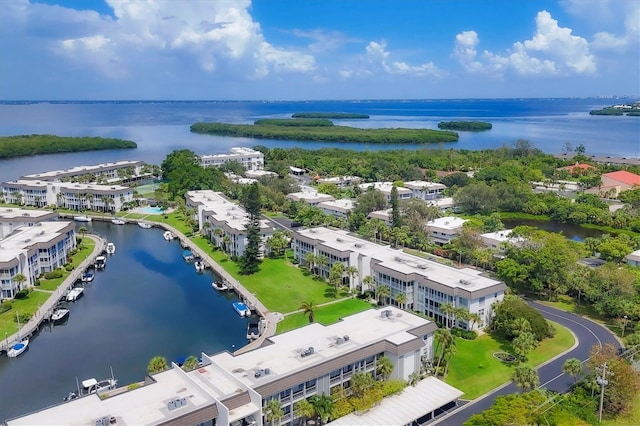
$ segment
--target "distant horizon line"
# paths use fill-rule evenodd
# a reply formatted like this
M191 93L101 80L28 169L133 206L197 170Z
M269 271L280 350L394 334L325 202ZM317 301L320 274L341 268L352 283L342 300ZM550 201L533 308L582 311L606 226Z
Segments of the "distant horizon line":
M619 99L640 99L640 95L613 95L609 96L576 96L554 97L498 97L494 98L480 97L458 98L362 98L340 99L310 99L288 100L246 99L14 99L0 100L0 104L31 103L150 103L154 102L163 103L172 102L179 103L209 102L213 103L218 102L222 103L241 102L277 103L294 102L371 102L394 101L406 102L409 101L439 101L470 100L540 100L593 99L604 100L608 99L612 100Z

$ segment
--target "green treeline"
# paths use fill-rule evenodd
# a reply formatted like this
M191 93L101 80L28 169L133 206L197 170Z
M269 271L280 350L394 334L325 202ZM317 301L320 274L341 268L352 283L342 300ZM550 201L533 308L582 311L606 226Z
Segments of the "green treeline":
M295 119L262 119L254 121L254 125L259 126L269 126L300 127L315 127L330 126L334 126L333 122L327 119L317 119L297 118Z
M131 141L111 138L91 137L63 137L52 135L25 135L0 137L0 159L14 157L46 154L68 152L73 152L114 149L128 149L137 148L137 144Z
M492 129L492 124L487 122L475 121L452 121L448 122L441 122L437 125L439 129L453 130L466 131L479 131L488 130Z
M630 106L620 107L616 107L612 106L597 110L592 110L588 113L591 115L617 116L627 115L628 116L640 116L640 103L636 103Z
M337 119L368 119L369 115L366 114L354 113L324 112L297 112L292 114L292 118L314 118Z
M252 125L217 123L194 123L190 128L192 132L226 136L247 137L262 139L313 141L349 142L368 143L409 143L414 144L431 143L454 142L458 140L458 134L454 132L429 129L406 129L402 128L394 129L389 128L369 129L362 129L343 126L300 126L266 125Z

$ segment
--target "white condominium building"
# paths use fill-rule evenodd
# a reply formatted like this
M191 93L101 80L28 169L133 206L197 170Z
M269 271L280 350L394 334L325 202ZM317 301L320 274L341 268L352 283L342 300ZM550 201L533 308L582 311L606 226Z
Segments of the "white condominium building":
M443 191L447 188L444 184L424 181L409 181L404 183L404 187L412 191L412 198L422 199L426 201L430 200L434 200L443 197Z
M324 183L327 184L335 184L339 188L343 188L351 186L355 184L359 184L362 180L362 178L357 176L339 176L337 177L332 177L320 178L316 179L316 183L320 184Z
M345 271L343 282L348 283L352 289L360 287L364 289L362 284L365 277L372 276L374 287L382 285L390 287L390 294L386 301L407 310L420 312L443 323L447 320L440 308L443 304L449 304L479 315L480 321L457 321L457 325L463 328L483 329L489 322L492 314L491 307L493 303L503 299L506 286L503 282L488 277L482 272L469 268L457 268L406 253L401 250L373 243L351 235L346 231L319 227L296 231L291 238L295 257L301 265L307 265L307 254L312 253L316 256L323 256L327 259L326 263L315 265L320 276L328 277L333 263L340 262L346 267L355 266L358 272L352 280Z
M393 182L373 182L371 183L367 183L359 184L358 186L361 190L366 191L372 188L381 192L385 195L387 202L389 202L391 198L391 193L393 186ZM407 200L412 198L413 194L412 190L407 188L401 187L397 187L399 200Z
M458 236L462 230L464 224L467 220L457 217L451 216L447 216L428 221L425 224L429 236L435 244L443 245L449 242Z
M242 256L247 244L246 227L249 217L243 207L230 201L220 193L210 190L196 190L185 193L186 205L196 211L197 219L200 230L205 230L217 247L234 256ZM274 230L267 220L260 220L261 234L263 243L272 235Z
M95 183L99 182L103 184L120 183L124 184L128 183L144 181L152 178L152 173L149 165L141 161L131 160L85 166L78 166L65 170L58 170L32 174L22 176L20 180L50 181L53 182L83 182L87 183L91 182Z
M48 221L57 221L59 216L57 212L46 210L23 209L14 207L0 207L0 240L9 235L19 228L33 226L39 222Z
M313 190L308 190L299 192L286 194L286 198L293 201L301 201L312 206L317 206L321 203L336 200L333 196L327 194L319 193Z
M235 147L230 149L230 153L224 154L204 155L200 156L200 162L203 167L211 167L209 166L217 167L231 161L235 161L241 164L247 170L260 170L264 169L264 153L249 148L239 147Z
M121 210L125 204L134 200L134 192L132 188L120 185L107 185L76 183L55 181L21 180L5 182L0 186L0 193L5 202L14 204L40 207L55 206L75 210L92 210L104 212L116 212Z
M321 202L317 204L317 207L321 209L325 214L334 216L340 218L346 218L351 212L355 207L355 201L350 199L337 199L339 200Z
M70 251L76 248L75 223L66 221L54 221L50 222L39 222L31 226L27 226L17 229L10 235L0 240L0 299L13 298L15 294L22 289L32 285L40 274L52 271L64 265ZM18 274L22 274L26 279L23 283L15 279Z
M175 364L168 370L151 376L138 388L118 390L105 399L94 394L5 422L9 426L44 424L111 425L207 425L224 426L267 425L299 425L302 420L294 408L296 403L317 395L329 395L334 388L348 388L353 374L361 372L378 376L377 365L382 356L390 359L394 366L391 377L405 379L421 368L423 359L431 359L435 324L418 316L392 307L379 310L372 309L346 317L337 323L326 326L316 323L269 338L269 343L254 350L237 355L226 352L210 355L202 354L202 366L186 373ZM452 408L462 392L430 376L418 384L425 396L417 403L419 408L412 410L408 423L442 408ZM278 400L282 409L282 417L267 423L265 411L270 400ZM430 394L438 394L438 398L426 397ZM407 396L414 398L409 390Z

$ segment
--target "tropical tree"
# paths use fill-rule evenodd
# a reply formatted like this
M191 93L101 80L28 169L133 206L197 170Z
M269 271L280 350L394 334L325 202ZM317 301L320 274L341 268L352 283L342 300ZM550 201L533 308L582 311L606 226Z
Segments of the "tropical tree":
M359 272L357 267L352 265L350 265L345 268L344 272L346 273L349 278L349 285L352 290L354 286L355 277L357 277Z
M446 377L450 363L452 357L456 354L457 350L455 344L455 339L454 339L452 344L447 347L443 349L444 358L446 358L445 371L444 369L443 377Z
M396 303L401 309L405 309L405 305L407 300L406 294L404 292L400 292L395 295L394 299Z
M283 417L284 413L280 401L277 399L272 399L267 402L264 412L267 422L271 422L273 426L277 422Z
M241 258L239 272L244 275L248 275L253 274L259 271L259 266L261 262L260 253L261 234L260 227L260 191L257 183L252 183L247 189L243 195L242 200L242 204L248 215L248 220L246 224L247 245Z
M315 410L313 404L306 399L304 399L294 404L294 413L296 417L302 417L303 421L303 425L306 426L307 422L307 419L315 415Z
M147 372L150 374L155 374L169 369L169 366L165 357L159 356L154 356L150 361L147 367Z
M320 420L321 424L325 424L329 420L333 414L334 408L334 403L333 399L329 396L324 394L314 395L309 399L314 408L314 411Z
M198 359L194 356L192 355L187 358L184 362L181 368L185 371L191 371L196 369L199 367L199 363Z
M468 319L471 323L469 328L472 330L474 329L476 323L480 323L482 320L481 316L476 312L470 312L469 315Z
M21 290L22 290L22 284L27 281L27 279L25 275L21 273L17 273L13 278L13 281L17 283L18 285L18 289Z
M519 387L525 392L530 391L536 388L540 383L538 374L536 370L527 365L522 365L524 366L516 367L511 377L515 384Z
M538 343L536 339L534 334L530 332L523 332L513 339L512 344L513 349L515 353L522 362L527 360L528 353L536 347Z
M385 356L381 356L377 361L376 366L376 370L378 374L382 375L385 380L388 378L393 371L394 367L393 363L389 357Z
M380 304L383 304L382 300L386 301L387 299L391 294L391 290L389 286L383 284L379 284L377 287L376 291L377 295L377 298Z
M439 370L441 363L445 356L447 352L449 347L455 345L455 338L452 333L450 329L444 328L438 328L435 332L435 341L434 356L437 356L436 375Z
M362 280L362 291L364 291L365 287L366 287L368 291L373 285L374 284L374 280L372 276L370 275L366 275ZM377 296L376 299L377 301Z
M342 284L342 281L345 268L344 264L341 262L335 262L331 267L329 275L329 283L335 287L335 296L337 297L339 293L339 289Z
M375 379L369 373L363 372L358 372L353 374L350 380L351 385L350 387L353 394L356 398L360 398L364 396L367 392L367 391L373 387L375 383Z
M313 252L307 252L304 257L304 260L306 265L310 272L314 274L316 273L315 268L317 257Z
M452 317L455 312L455 307L450 303L445 303L440 306L440 310L445 317L445 327L447 328L451 328L453 321L452 322Z
M309 320L309 324L314 322L314 317L316 306L314 302L315 301L303 301L299 309L303 310L304 315L308 315Z
M573 377L574 381L574 385L577 381L577 378L581 373L583 369L583 366L580 360L576 358L570 358L565 361L562 369L563 373L567 374Z

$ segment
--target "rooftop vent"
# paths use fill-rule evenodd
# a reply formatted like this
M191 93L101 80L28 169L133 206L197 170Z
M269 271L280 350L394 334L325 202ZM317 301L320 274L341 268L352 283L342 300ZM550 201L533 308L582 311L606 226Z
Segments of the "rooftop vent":
M428 265L423 263L424 264L419 264L416 266L420 269L424 270L428 269Z
M311 355L315 353L315 351L313 347L310 347L306 349L301 351L300 356L303 358L307 356Z
M355 243L354 246L357 248L362 248L363 245L359 243Z
M387 309L388 310L382 310L380 314L381 318L388 318L393 316L393 315L392 311Z
M254 371L254 378L257 378L271 374L270 373L270 369L268 368L264 368L266 369L258 369Z
M170 400L167 404L167 409L170 411L187 405L187 403L186 398L175 398L177 399Z
M471 282L469 280L461 279L460 278L459 282L464 285L471 285Z
M111 424L116 424L117 421L115 417L111 416L105 416L100 418L95 421L95 426L107 426Z
M26 217L30 217L30 214L27 212L25 212L21 214L21 216Z

